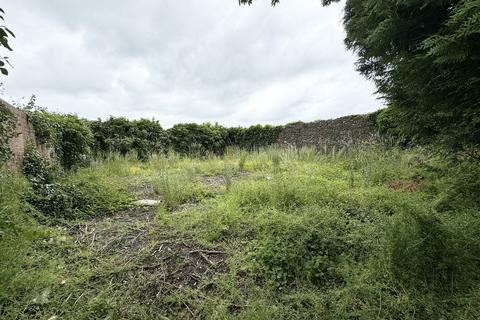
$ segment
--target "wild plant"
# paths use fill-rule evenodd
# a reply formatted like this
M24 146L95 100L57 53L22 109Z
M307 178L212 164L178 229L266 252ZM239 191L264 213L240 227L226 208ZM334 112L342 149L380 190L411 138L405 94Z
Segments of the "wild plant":
M248 154L246 152L242 152L240 155L238 162L239 168L240 171L244 171L245 165L247 158Z

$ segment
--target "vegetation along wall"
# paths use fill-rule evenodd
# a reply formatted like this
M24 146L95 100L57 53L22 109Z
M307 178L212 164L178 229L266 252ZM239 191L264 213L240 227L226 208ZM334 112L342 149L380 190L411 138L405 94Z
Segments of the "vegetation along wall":
M298 147L311 146L321 149L342 148L378 139L377 128L375 124L376 114L349 116L331 120L325 120L308 123L298 122L282 126L257 125L246 128L237 127L227 128L217 124L178 124L165 131L158 121L145 119L131 121L125 118L111 118L105 121L89 121L73 115L62 115L49 112L34 105L33 99L29 106L21 110L1 100L2 110L0 114L2 126L2 157L11 167L18 167L22 165L25 152L29 144L33 145L42 157L50 161L56 157L64 167L70 168L78 166L92 155L115 153L125 154L134 150L141 159L147 159L152 153L161 153L173 150L181 154L204 154L208 153L223 154L227 146L234 146L249 150L255 149L275 144L286 147Z
M24 110L17 108L0 99L0 113L2 130L0 136L1 136L0 149L1 156L7 160L8 167L21 167L26 148L30 144L34 145L43 158L48 159L52 159L54 156L54 151L41 143L38 143L32 123L29 120L27 114Z

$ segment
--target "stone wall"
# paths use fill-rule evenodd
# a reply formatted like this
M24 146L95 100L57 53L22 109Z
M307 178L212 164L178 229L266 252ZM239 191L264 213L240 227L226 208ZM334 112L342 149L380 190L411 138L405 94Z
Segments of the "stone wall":
M0 99L0 105L12 112L16 119L16 135L9 140L9 147L12 154L10 159L7 163L8 168L20 168L23 162L24 153L28 143L33 143L37 148L37 149L43 157L50 160L54 158L54 151L46 146L38 144L35 136L35 132L33 126L28 120L27 114L23 110L19 109Z
M319 149L341 148L347 146L357 145L368 141L377 140L378 136L372 117L368 115L354 115L330 120L322 120L308 123L298 122L286 125L284 129L279 135L278 144L282 146L299 148L306 146L315 147Z
M298 122L286 125L279 135L278 144L285 147L298 147L311 146L320 149L330 149L334 147L338 149L347 146L357 145L369 141L375 141L379 137L372 118L368 115L355 115L329 120L322 120L308 123ZM29 142L35 144L38 150L43 157L50 160L55 159L55 154L52 149L37 143L33 126L28 120L27 114L24 111L13 106L0 99L0 104L12 112L16 118L16 127L17 135L9 140L9 147L12 153L8 166L12 168L20 168L22 164L25 150Z

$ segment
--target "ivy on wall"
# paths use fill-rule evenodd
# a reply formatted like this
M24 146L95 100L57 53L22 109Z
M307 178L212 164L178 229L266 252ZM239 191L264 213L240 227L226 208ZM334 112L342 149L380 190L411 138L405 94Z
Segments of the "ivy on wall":
M14 114L4 106L0 104L0 164L5 163L9 159L11 155L11 151L9 147L8 141L16 135L16 123Z

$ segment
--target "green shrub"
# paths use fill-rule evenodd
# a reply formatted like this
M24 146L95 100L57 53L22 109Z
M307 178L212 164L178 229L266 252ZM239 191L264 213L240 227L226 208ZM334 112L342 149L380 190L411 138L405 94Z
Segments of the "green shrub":
M57 133L57 141L55 146L56 152L61 164L67 169L72 169L87 164L89 159L93 137L92 133L86 121L81 119L74 115L63 115L58 117L59 129Z
M208 123L200 125L193 123L187 124L178 124L167 130L170 144L174 151L184 155L197 155L204 156L208 153L223 154L227 146L225 140L227 133L226 129L218 124L212 125Z
M116 185L116 181L106 180L103 176L85 177L78 174L69 176L63 181L58 181L57 169L50 166L41 156L33 145L29 143L24 158L23 167L23 171L33 188L26 195L26 201L46 217L53 217L59 219L72 219L84 217L103 215L113 212L121 208L127 204L128 198L124 189Z
M403 116L397 109L389 107L381 110L373 114L372 117L374 118L375 124L379 131L383 136L389 136L397 140L401 145L405 146L411 142L415 138L412 136L406 138L405 133L399 126L397 120Z
M49 166L47 162L40 154L37 150L35 145L29 143L26 148L23 160L23 164L22 168L25 176L30 182L34 187L52 183L54 178L53 169Z
M135 151L140 160L145 160L155 153L165 153L167 149L167 138L165 133L158 121L145 119L135 120L132 121L122 117L118 118L111 117L106 121L99 120L91 122L90 126L93 132L94 138L93 150L96 155L106 155L110 153L119 153L123 156L130 152Z
M48 112L46 109L34 106L34 100L25 107L29 120L33 125L38 143L54 147L58 159L61 165L68 169L74 169L87 163L91 152L91 146L93 142L93 135L86 120L81 119L75 115L67 115Z
M29 203L46 217L52 217L58 219L74 219L92 217L106 215L114 212L126 206L128 202L128 198L122 190L112 185L99 182L94 183L86 181L82 181L77 183L73 182L52 183L38 187L28 193L26 198Z
M230 146L237 146L244 149L252 150L273 145L277 143L279 134L283 130L283 126L259 125L255 125L247 128L238 127L228 128L227 127L226 144Z
M469 159L461 161L456 160L448 163L446 165L442 170L442 177L440 178L436 187L439 191L439 195L436 200L436 209L443 212L448 211L454 213L458 210L480 210L480 167L477 161Z
M281 232L276 232L259 241L252 254L254 263L253 270L257 271L275 286L284 287L297 282L307 281L316 285L325 286L343 283L340 264L345 256L356 256L355 250L359 250L360 244L355 248L348 244L348 234L345 225L338 219L312 219L302 220L292 225L286 225ZM283 226L275 226L279 229Z
M33 147L27 154L24 161L24 171L26 176L34 187L26 193L26 201L46 217L53 217L57 219L72 219L90 217L104 215L114 212L126 206L130 200L128 196L125 188L120 185L113 178L108 179L97 171L92 174L85 174L81 170L60 179L56 169L49 167ZM92 170L86 169L82 169L89 172Z

